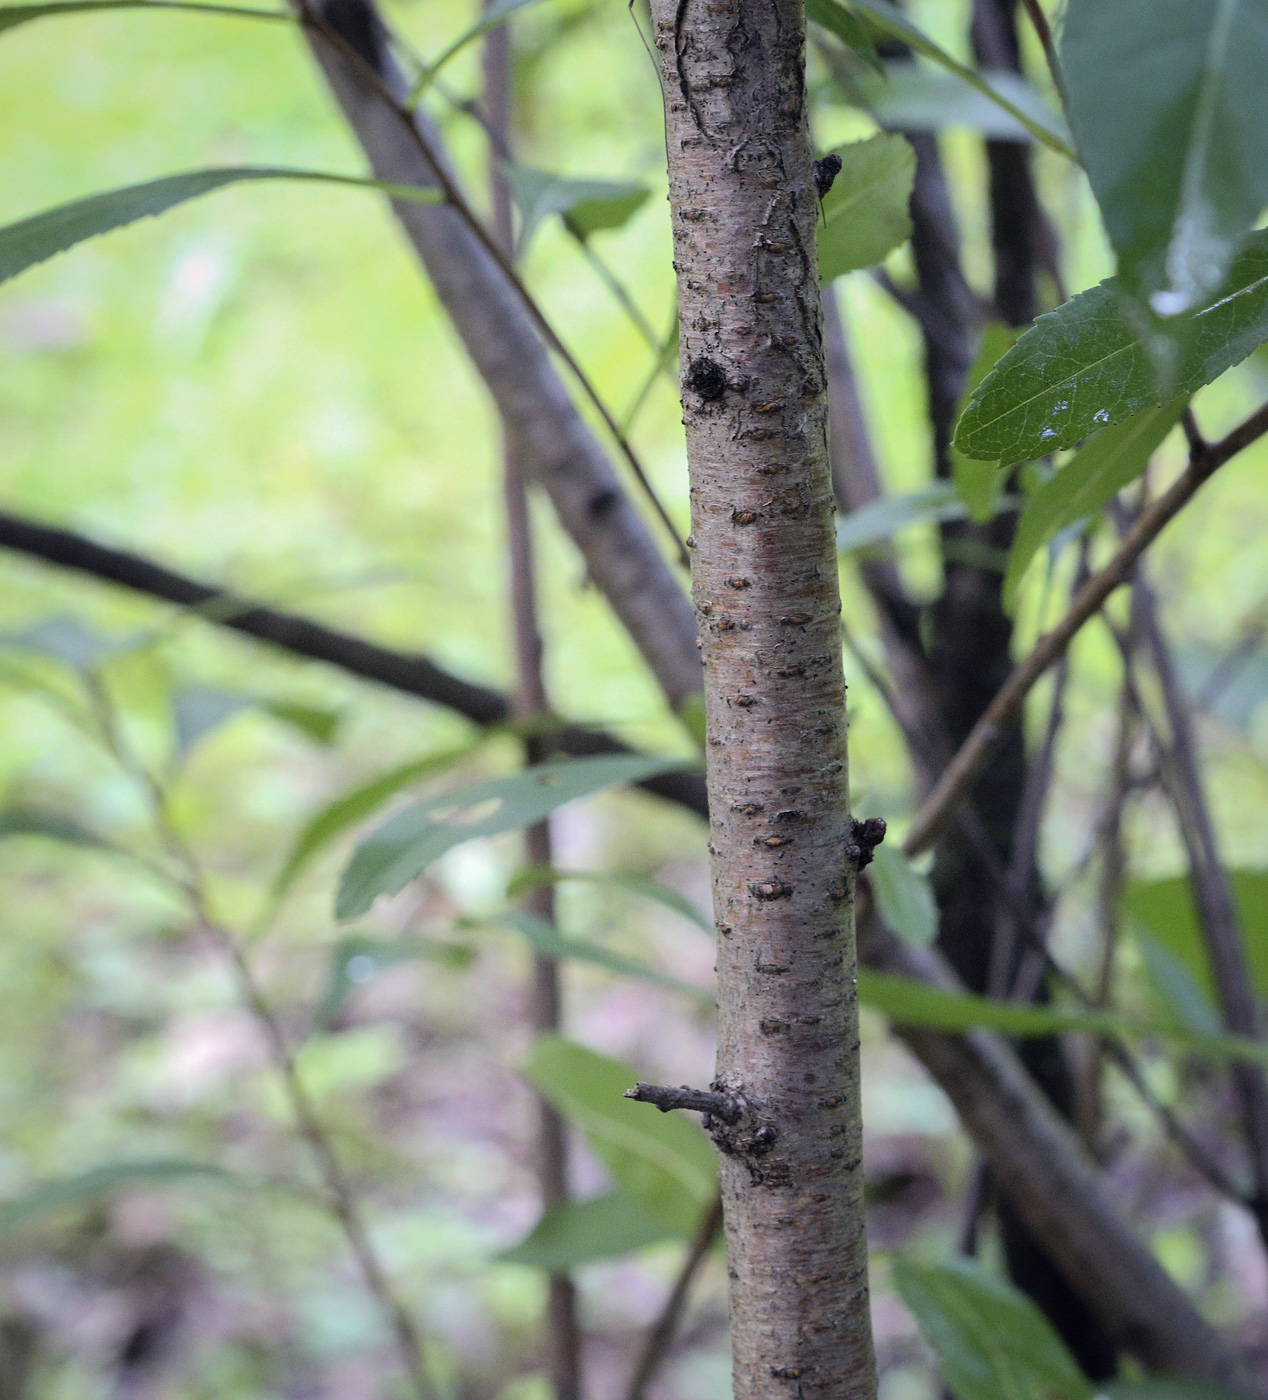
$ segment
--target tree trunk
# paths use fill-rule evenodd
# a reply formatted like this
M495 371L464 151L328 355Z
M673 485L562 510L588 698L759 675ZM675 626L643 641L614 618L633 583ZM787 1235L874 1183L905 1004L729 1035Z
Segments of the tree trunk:
M863 1217L852 869L844 702L816 243L818 203L804 108L804 21L799 0L652 0L655 43L661 54L679 300L683 399L692 500L693 588L704 663L714 905L718 931L719 1043L716 1088L734 1103L733 1121L712 1120L721 1153L736 1397L869 1397L875 1393Z

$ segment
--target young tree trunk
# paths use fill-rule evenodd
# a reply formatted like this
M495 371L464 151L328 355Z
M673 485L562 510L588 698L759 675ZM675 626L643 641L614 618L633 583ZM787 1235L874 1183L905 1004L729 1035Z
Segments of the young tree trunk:
M692 504L693 588L704 663L714 905L718 931L719 1044L716 1088L730 1106L709 1124L721 1151L736 1397L871 1397L875 1392L863 1217L853 894L845 715L816 245L818 201L804 105L804 24L801 0L652 0L654 41L661 55L680 318L682 381Z

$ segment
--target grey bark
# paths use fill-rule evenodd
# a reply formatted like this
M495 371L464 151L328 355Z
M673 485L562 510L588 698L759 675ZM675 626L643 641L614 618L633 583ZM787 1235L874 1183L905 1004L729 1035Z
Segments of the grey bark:
M395 201L394 212L460 336L527 468L546 490L563 525L584 556L589 574L607 598L675 708L701 688L691 610L682 587L627 495L608 458L574 405L516 289L466 222L453 208ZM383 27L369 0L318 0L315 10L359 57L359 63L310 25L304 32L334 97L360 143L376 178L423 187L435 187L437 176L397 105L385 98L384 90L401 101L409 87L387 49ZM421 114L417 119L429 150L439 150L437 135ZM383 91L367 79L363 65L374 72Z
M798 0L652 0L653 37L661 60L679 303L684 416L692 497L693 583L704 661L714 911L718 929L719 1042L716 1087L742 1106L738 1122L712 1121L719 1147L730 1287L734 1390L738 1398L821 1396L866 1400L875 1393L863 1222L852 872L844 864L849 828L844 701L816 249L818 208L804 106L803 15Z

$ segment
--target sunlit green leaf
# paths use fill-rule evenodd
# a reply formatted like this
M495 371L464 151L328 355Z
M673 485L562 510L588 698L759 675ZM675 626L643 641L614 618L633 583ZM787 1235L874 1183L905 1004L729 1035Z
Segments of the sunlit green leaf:
M682 766L681 760L638 755L557 760L515 774L409 805L360 842L341 879L335 911L341 921L364 913L380 895L396 893L448 850L475 838L496 835L534 823L566 803L617 784L630 783Z
M555 1273L564 1272L598 1259L618 1257L668 1239L678 1238L678 1233L646 1209L634 1196L617 1191L591 1200L565 1203L548 1211L525 1239L512 1248L496 1256L500 1262L517 1263Z
M1013 612L1020 583L1033 557L1056 535L1080 519L1097 515L1120 490L1143 473L1152 455L1178 421L1188 400L1182 399L1160 408L1146 410L1127 421L1101 429L1058 471L1028 498L1014 537L1003 587L1003 601L1006 611Z
M959 1400L1091 1400L1093 1388L1053 1328L1035 1304L1013 1284L994 1275L976 1260L961 1257L937 1265L895 1259L894 1279L901 1296L941 1359L944 1382Z
M825 283L851 271L877 264L910 236L912 226L908 208L915 171L915 155L906 138L887 132L868 139L835 147L834 153L842 160L842 167L824 201L818 241L821 280Z
M75 1175L47 1182L16 1198L0 1205L0 1235L6 1234L62 1210L96 1204L131 1187L202 1179L216 1183L244 1185L244 1179L215 1165L177 1159L156 1159L108 1164Z
M640 1078L632 1067L557 1036L539 1037L523 1070L535 1088L569 1122L583 1132L621 1190L680 1238L691 1239L716 1189L716 1159L714 1149L698 1125L685 1114L664 1113L623 1096Z
M879 911L886 924L906 941L917 946L928 946L936 939L939 923L937 904L928 879L916 869L897 846L882 844L875 849L868 874Z
M234 183L280 180L327 183L379 190L397 198L426 203L438 203L443 197L437 190L405 186L363 178L282 167L255 166L214 168L191 171L77 200L0 228L0 282L11 279L27 269L85 241L150 216L156 216L177 205Z
M1262 76L1268 69L1268 12L1262 4L1219 0L1068 0L1061 45L1072 127L1126 284L1150 297L1155 310L1166 316L1196 306L1220 284L1241 241L1268 202L1268 91Z
M518 872L508 885L508 897L514 897L527 890L549 884L568 882L588 883L625 891L659 903L691 922L712 936L713 927L710 921L688 900L677 892L651 879L589 872L559 870L541 866L529 866Z
M836 534L838 552L849 553L887 541L902 531L919 523L944 521L963 518L967 512L951 482L940 482L921 491L880 499L848 514L838 522Z
M1117 423L1209 383L1268 339L1268 233L1257 233L1236 260L1222 294L1211 306L1172 322L1178 357L1167 386L1161 383L1114 278L1076 296L1055 311L1039 317L974 394L957 427L954 444L967 456L1006 464L1038 458L1075 444L1101 427Z

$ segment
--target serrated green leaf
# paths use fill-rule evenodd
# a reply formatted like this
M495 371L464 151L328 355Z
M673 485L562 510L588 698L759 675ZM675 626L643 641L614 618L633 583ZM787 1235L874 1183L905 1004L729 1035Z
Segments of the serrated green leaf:
M875 41L865 23L833 0L806 0L805 9L808 18L829 30L880 76L884 76L885 68L877 52Z
M1148 298L1156 312L1168 316L1198 305L1220 284L1241 241L1268 202L1268 90L1262 78L1268 67L1268 12L1262 4L1220 0L1069 0L1064 16L1062 50L1070 120L1126 284Z
M0 283L85 241L167 210L230 184L274 180L327 183L378 190L397 198L426 203L442 202L443 196L438 190L412 187L358 177L282 167L257 166L213 168L186 172L137 185L120 188L65 204L0 228Z
M44 1183L21 1196L0 1205L0 1235L6 1234L64 1209L95 1204L132 1186L193 1180L200 1178L225 1184L246 1185L245 1179L215 1165L178 1159L156 1159L145 1161L121 1162L97 1167L76 1175Z
M928 879L917 870L898 847L882 844L875 849L868 874L879 912L887 925L907 942L916 946L928 946L936 940L939 924L937 903Z
M918 523L943 521L963 518L966 511L951 482L939 482L924 490L874 501L843 517L837 525L836 540L839 553L850 553L889 540L902 531Z
M553 215L560 215L571 232L583 241L595 232L621 227L646 201L651 192L639 185L598 180L572 180L521 165L508 165L507 174L520 216L518 251L521 257L541 224Z
M1242 360L1268 338L1268 233L1256 233L1236 260L1221 296L1206 308L1171 322L1178 356L1167 384L1160 381L1115 278L1076 296L1055 311L1039 317L974 394L956 429L955 446L968 457L1008 464L1035 459L1074 445L1101 427L1115 424L1172 399L1190 394Z
M912 50L951 72L999 106L1043 144L1070 159L1077 158L1052 117L1040 120L991 87L980 74L955 59L932 40L888 0L845 0L846 7L876 30L909 46Z
M716 1191L716 1153L698 1125L681 1114L665 1114L623 1096L640 1078L632 1067L557 1036L541 1036L523 1070L537 1091L569 1122L582 1131L621 1189L678 1238L692 1239L701 1215Z
M79 13L136 9L204 13L256 19L294 21L294 16L284 11L256 9L207 3L196 3L192 0L62 0L62 3L0 6L0 33L34 20Z
M336 917L342 921L363 914L380 895L395 894L449 849L476 838L500 834L537 822L565 803L617 784L629 783L682 766L681 760L638 755L557 760L457 792L417 802L402 810L360 843L342 877L336 903Z
M939 1264L923 1264L901 1259L894 1260L894 1280L901 1296L941 1359L944 1382L960 1400L1091 1400L1093 1388L1049 1322L1029 1298L1009 1282L988 1272L978 1261L961 1257Z
M950 455L953 483L970 519L976 523L987 523L994 515L1006 476L997 463L983 462L968 458L952 444ZM985 327L977 355L968 375L956 416L960 417L974 392L1016 340L1016 330L999 322L991 322Z
M688 900L677 892L651 879L590 872L556 870L547 866L528 866L517 873L508 884L507 898L513 898L526 891L543 885L570 882L588 883L622 890L659 903L713 936L713 924Z
M385 939L359 935L351 935L340 940L333 951L325 989L314 1015L314 1028L319 1031L329 1031L338 1012L354 989L371 981L381 973L404 962L421 960L438 962L449 968L460 969L468 965L476 954L469 945L411 938Z
M499 1262L516 1263L560 1274L598 1259L619 1257L663 1241L678 1238L677 1233L624 1192L617 1191L591 1200L565 1203L548 1211L524 1240L495 1257Z
M915 170L915 156L909 142L899 134L883 133L868 139L839 146L833 150L843 164L824 202L818 238L820 277L825 284L848 272L877 264L910 236L912 225L908 209Z
M269 898L275 903L283 898L298 877L317 855L345 832L369 816L386 801L417 780L462 761L476 751L484 741L482 736L473 741L400 765L353 789L328 804L309 819L294 844L272 885Z
M1014 612L1019 585L1033 557L1056 535L1082 518L1097 515L1116 494L1144 471L1152 455L1176 424L1188 402L1185 398L1159 408L1146 410L1130 420L1099 430L1066 464L1028 498L1014 536L1003 586L1003 605L1008 613Z

